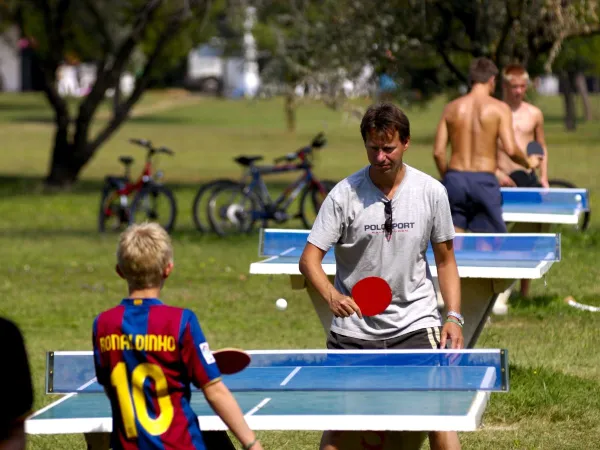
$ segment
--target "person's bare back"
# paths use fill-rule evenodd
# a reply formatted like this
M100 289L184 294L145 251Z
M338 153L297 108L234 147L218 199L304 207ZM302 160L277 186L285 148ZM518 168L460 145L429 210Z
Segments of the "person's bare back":
M452 150L448 168L459 171L482 172L495 172L497 161L497 144L503 113L502 109L506 107L502 102L488 95L481 95L476 92L472 92L449 103L445 109L443 116L447 126L449 139Z
M471 63L469 74L472 84L470 92L451 102L445 107L437 128L434 147L434 159L448 194L455 229L458 233L467 230L478 232L506 232L506 227L502 215L502 197L499 184L495 174L497 167L497 141L501 140L503 150L510 158L526 167L530 167L530 163L523 150L517 146L512 125L512 114L508 105L492 97L496 84L495 80L498 70L494 63L486 58L478 58ZM448 142L451 147L451 155L448 162L446 154Z

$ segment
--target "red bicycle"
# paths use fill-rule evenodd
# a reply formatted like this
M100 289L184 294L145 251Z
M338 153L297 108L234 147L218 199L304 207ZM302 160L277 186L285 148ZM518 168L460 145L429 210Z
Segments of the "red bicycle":
M125 172L123 176L106 176L102 191L98 221L99 232L112 231L119 231L131 224L146 221L157 222L169 232L174 228L177 211L176 203L173 192L161 183L163 174L161 170L154 172L153 159L158 154L174 155L173 151L165 147L155 148L150 141L143 139L130 139L130 143L147 148L146 160L140 176L133 182L130 177L130 168L135 159L130 156L122 156L118 159L124 166Z

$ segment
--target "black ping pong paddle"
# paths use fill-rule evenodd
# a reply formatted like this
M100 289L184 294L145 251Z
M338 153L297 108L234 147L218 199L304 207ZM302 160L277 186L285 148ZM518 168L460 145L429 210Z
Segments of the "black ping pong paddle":
M539 142L535 141L532 141L527 144L527 153L529 156L536 155L543 156L544 152L543 148Z

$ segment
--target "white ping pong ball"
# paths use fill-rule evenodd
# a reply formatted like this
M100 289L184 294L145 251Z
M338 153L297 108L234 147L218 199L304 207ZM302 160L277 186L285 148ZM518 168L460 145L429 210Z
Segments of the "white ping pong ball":
M576 194L575 196L575 200L580 201L582 198L580 194Z
M287 302L285 299L281 298L279 298L276 302L275 304L277 309L280 310L285 310L287 307Z

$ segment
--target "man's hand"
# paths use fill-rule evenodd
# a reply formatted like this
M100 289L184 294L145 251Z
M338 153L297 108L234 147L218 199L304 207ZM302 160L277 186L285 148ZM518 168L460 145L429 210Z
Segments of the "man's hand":
M538 168L540 166L543 159L543 156L539 155L532 155L527 158L529 164L529 168L534 170Z
M358 306L351 297L343 295L336 290L330 299L328 299L328 302L330 309L335 317L339 317L343 318L348 317L356 313L361 320L363 317L359 307Z
M503 172L499 172L497 175L498 180L501 187L516 187L516 183L512 180L512 178Z
M451 349L462 349L464 346L464 340L462 330L460 326L452 322L448 321L444 325L441 332L440 347L441 349L445 349L447 340L451 340Z

